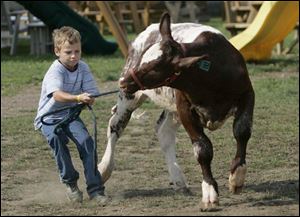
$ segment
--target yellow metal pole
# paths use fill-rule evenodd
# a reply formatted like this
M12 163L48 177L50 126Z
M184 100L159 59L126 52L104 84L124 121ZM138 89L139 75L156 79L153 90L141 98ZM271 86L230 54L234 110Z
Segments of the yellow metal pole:
M101 13L103 13L103 15L111 30L114 36L115 37L120 48L122 53L124 56L126 58L128 54L128 42L127 38L122 30L111 9L107 1L96 1L96 3L99 8Z

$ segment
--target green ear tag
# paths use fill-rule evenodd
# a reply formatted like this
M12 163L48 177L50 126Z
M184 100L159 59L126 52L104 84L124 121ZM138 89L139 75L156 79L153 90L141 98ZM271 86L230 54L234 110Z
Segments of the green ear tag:
M209 71L211 62L206 60L202 60L199 62L198 63L199 68L205 71Z

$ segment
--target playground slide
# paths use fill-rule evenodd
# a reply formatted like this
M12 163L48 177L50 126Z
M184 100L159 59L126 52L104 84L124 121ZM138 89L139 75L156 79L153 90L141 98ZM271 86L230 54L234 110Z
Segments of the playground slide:
M270 58L273 47L279 42L281 42L295 26L299 18L299 1L265 1L262 5L257 15L253 21L248 28L239 34L230 39L230 41L242 54L246 60L257 60L255 61L264 60Z
M18 1L18 3L24 6L28 10L35 16L44 22L51 30L65 26L71 26L79 31L81 35L82 39L82 49L83 53L88 54L112 54L117 50L118 46L116 43L107 41L102 37L99 31L95 25L91 22L78 14L62 1Z

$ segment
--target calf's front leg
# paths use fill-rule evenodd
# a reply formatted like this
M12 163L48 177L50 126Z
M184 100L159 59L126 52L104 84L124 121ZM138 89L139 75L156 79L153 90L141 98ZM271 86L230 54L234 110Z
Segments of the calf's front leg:
M114 156L115 146L122 133L126 127L131 117L132 112L142 104L147 97L147 96L139 92L135 93L135 95L127 95L122 92L120 92L117 104L112 110L113 114L109 121L107 132L107 146L101 161L98 165L98 169L102 177L104 184L110 177L114 168Z
M208 137L204 133L203 128L199 122L198 115L190 109L192 104L188 101L183 94L178 91L176 93L176 102L179 115L181 121L183 125L188 133L194 147L194 153L197 160L201 167L203 176L202 189L202 200L200 206L202 211L207 211L217 207L219 203L218 194L218 187L217 183L213 177L211 170L211 162L213 158L213 149L212 144Z

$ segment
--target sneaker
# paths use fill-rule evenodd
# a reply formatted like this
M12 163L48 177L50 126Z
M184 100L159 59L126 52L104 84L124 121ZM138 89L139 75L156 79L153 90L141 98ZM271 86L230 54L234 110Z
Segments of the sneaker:
M75 202L82 203L83 199L83 194L79 189L77 183L74 183L70 184L66 184L67 188L67 195L68 199L72 202Z
M104 206L106 206L110 199L109 198L109 197L103 194L97 193L96 195L90 198L90 200L91 200L99 205Z

